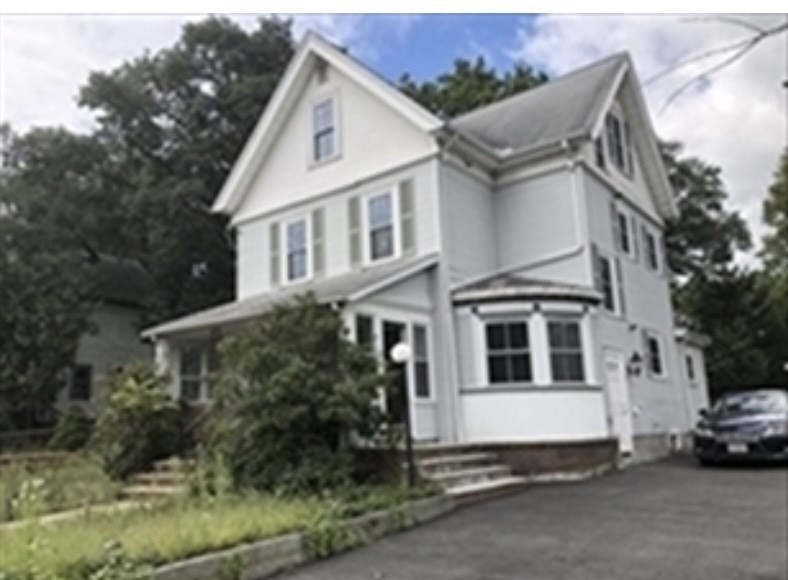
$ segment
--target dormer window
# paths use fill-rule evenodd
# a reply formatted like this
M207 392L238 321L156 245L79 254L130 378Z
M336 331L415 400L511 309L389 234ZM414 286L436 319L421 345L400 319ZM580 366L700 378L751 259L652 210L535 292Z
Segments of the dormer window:
M330 97L316 103L313 108L313 162L318 163L326 161L336 156L338 152L336 122L336 98Z
M620 118L618 114L610 111L606 118L607 151L613 164L624 174L631 176L633 163L631 150L630 133L628 123Z

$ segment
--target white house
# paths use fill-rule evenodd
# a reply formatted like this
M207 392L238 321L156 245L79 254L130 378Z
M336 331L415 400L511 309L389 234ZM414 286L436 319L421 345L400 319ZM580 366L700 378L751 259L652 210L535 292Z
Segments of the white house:
M353 337L384 353L403 338L415 351L407 372L416 439L446 443L582 442L617 438L622 454L648 455L669 445L670 436L688 432L705 394L702 351L689 341L677 342L662 240L664 221L677 213L638 81L628 55L616 55L524 93L448 121L437 118L335 46L312 34L306 36L215 202L213 210L228 215L237 237L237 300L151 328L144 335L155 340L157 361L174 376L174 394L196 402L209 397L205 379L214 342L278 302L308 290L341 309Z

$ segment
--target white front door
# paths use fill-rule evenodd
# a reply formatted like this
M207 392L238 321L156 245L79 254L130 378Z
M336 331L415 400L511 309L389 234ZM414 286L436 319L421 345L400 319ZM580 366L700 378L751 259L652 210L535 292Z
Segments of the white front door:
M624 358L621 352L609 350L605 354L605 370L611 427L614 435L618 437L620 454L631 454L633 450L633 427L632 412L629 394L629 388Z

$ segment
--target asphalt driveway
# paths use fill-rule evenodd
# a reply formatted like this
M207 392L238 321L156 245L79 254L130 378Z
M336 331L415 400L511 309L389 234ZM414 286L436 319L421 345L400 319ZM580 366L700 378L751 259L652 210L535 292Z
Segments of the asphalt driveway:
M533 487L515 496L462 509L423 527L389 537L367 547L313 564L281 578L289 580L585 580L698 579L721 580L788 580L788 469L701 469L686 458L635 467L585 483Z

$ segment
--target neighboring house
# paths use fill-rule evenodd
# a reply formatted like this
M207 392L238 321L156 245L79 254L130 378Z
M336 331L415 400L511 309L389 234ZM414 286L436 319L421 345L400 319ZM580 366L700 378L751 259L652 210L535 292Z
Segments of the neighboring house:
M99 254L90 261L94 279L94 299L97 303L89 318L88 329L80 339L78 348L67 386L58 396L57 406L61 409L78 405L91 415L101 403L104 385L108 375L134 360L149 360L152 355L152 349L139 335L143 322L144 307L143 302L151 288L150 277L138 262Z
M215 342L278 302L308 290L341 309L353 337L383 354L401 339L412 344L414 356L407 368L415 435L419 440L457 443L593 441L616 436L621 452L647 455L668 445L670 435L689 431L697 405L684 376L683 349L676 343L662 228L677 211L633 66L627 55L616 55L537 88L446 122L438 119L335 46L312 34L305 38L215 202L213 210L228 215L237 237L237 301L150 328L144 334L155 341L157 361L174 376L173 394L194 402L209 398L206 381ZM703 376L702 350L692 349L694 370Z

